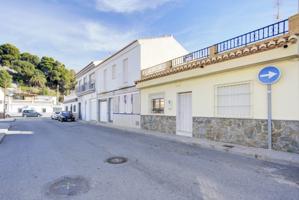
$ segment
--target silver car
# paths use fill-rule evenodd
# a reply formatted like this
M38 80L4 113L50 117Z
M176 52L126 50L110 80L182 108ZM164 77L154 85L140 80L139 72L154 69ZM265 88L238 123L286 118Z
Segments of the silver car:
M56 120L57 120L59 115L60 115L61 112L55 112L51 115L51 119Z

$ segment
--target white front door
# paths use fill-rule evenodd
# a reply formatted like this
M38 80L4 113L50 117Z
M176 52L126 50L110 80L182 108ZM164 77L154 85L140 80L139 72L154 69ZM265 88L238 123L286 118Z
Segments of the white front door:
M113 98L109 98L109 121L112 122L113 122Z
M107 101L100 101L100 121L103 122L108 122L108 115L107 110L108 112L107 107Z
M96 121L97 117L97 108L96 110L97 106L96 103L97 105L96 99L91 99L90 102L90 120L92 120Z
M192 137L192 93L190 92L186 93L182 93L178 94L177 111L176 125L177 127L177 135Z

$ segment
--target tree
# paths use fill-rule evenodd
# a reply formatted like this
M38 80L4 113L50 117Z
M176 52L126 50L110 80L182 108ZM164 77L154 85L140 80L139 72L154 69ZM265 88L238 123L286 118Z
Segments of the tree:
M35 66L37 66L39 64L40 60L40 58L38 56L30 54L31 53L23 52L25 53L21 53L20 56L20 60L29 62Z
M31 86L35 86L43 88L43 86L44 88L47 81L45 75L39 70L35 70L34 75L31 77L30 82Z
M31 63L26 61L18 60L12 62L12 68L18 73L15 77L15 79L19 84L21 79L23 83L28 84L29 82L29 81L34 74L35 70L35 66Z
M0 70L0 88L1 86L4 90L4 109L3 111L4 115L4 119L6 115L6 104L7 88L9 88L11 86L12 82L12 76L5 70Z
M40 62L37 67L40 70L44 73L47 78L49 76L51 71L52 71L55 64L55 60L53 58L44 56L45 57L42 57Z
M19 49L15 46L11 44L4 44L0 46L0 64L4 66L11 66L12 61L19 59L20 55L20 53Z

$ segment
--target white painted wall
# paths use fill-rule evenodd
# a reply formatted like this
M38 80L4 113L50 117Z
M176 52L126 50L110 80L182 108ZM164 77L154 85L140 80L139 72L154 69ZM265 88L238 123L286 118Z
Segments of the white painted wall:
M251 86L251 114L249 118L262 119L267 119L267 91L266 86L261 84L257 79L257 75L262 68L266 66L273 65L280 68L282 75L280 80L272 86L272 105L273 119L282 120L299 120L299 60L293 55L298 55L299 43L288 46L288 48L279 48L226 61L209 65L204 68L199 68L192 70L186 71L140 83L136 86L141 88L141 103L142 101L141 112L142 115L152 115L151 110L150 97L152 94L163 93L165 98L166 105L164 115L176 116L177 97L177 93L191 91L192 93L192 115L199 117L218 117L215 113L215 88L217 85L236 84L234 83L250 82Z
M135 43L129 47L113 57L107 61L101 64L100 65L96 73L96 81L97 87L96 89L97 93L107 92L110 91L119 89L127 86L131 86L135 84L134 81L137 80L140 75L140 46L136 43ZM123 72L123 61L128 58L128 72L127 83L124 83ZM115 77L113 80L112 75L112 66L115 66ZM106 83L104 83L104 71L106 71Z
M173 36L170 36L166 37L158 38L146 39L140 40L141 50L141 64L140 62L141 69L145 69L162 63L184 55L189 53L188 52Z

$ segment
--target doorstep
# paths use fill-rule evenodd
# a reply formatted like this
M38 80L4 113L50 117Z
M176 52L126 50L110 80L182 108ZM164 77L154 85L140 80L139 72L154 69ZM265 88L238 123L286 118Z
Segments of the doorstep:
M274 150L270 150L261 148L249 147L244 146L230 143L218 142L205 139L188 137L181 136L153 131L142 129L132 128L119 126L109 123L104 123L96 122L98 123L93 122L89 123L85 121L79 121L81 122L91 124L95 124L100 126L112 128L136 133L143 134L154 135L154 136L169 140L180 142L187 144L197 145L204 148L213 149L219 151L227 152L252 158L281 164L289 164L299 166L299 154L279 151Z

